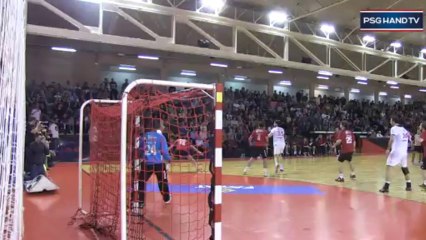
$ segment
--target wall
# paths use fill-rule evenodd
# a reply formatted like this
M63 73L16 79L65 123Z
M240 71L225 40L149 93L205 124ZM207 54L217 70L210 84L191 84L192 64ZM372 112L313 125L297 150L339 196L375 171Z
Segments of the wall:
M240 82L228 81L226 82L225 83L225 87L228 88L232 87L234 89L240 89L244 87L246 89L253 91L261 91L259 92L267 91L267 87L268 88L266 84L260 84L244 82Z
M344 97L344 93L342 92L337 92L333 90L321 90L317 89L313 92L315 92L314 96L317 97L318 97L318 95L324 96L324 95L328 96L339 97Z

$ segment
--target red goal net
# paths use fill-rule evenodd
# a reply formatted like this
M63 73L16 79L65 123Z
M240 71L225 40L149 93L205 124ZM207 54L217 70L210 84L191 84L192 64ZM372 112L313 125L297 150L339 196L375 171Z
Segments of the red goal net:
M131 91L128 99L126 183L127 239L209 239L212 234L213 209L212 187L214 149L214 92L197 89L187 89L175 91L165 88L144 85ZM92 104L90 118L90 172L90 209L84 219L85 224L97 230L101 235L114 239L120 239L120 160L121 104L112 105ZM155 163L148 161L147 151L148 141L153 136L163 136L167 146L152 151L160 152L161 159ZM168 153L172 159L170 167L166 165Z

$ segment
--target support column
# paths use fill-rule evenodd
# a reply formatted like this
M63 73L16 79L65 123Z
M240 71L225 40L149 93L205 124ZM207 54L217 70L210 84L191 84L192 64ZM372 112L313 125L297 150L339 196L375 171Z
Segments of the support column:
M160 79L163 80L167 80L169 76L169 71L167 66L167 62L164 60L161 65L160 74Z
M309 87L309 99L311 99L315 97L315 84L311 83Z
M268 81L267 95L268 94L270 96L272 96L274 91L274 83L272 81Z
M380 91L376 90L374 92L374 102L377 103L379 102L379 92Z
M350 92L349 88L344 88L344 96L347 101L349 101L349 99L350 95L349 97Z

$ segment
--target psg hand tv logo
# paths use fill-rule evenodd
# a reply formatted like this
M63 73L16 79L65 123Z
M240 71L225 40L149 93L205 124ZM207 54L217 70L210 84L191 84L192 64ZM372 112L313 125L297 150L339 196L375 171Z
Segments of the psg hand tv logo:
M366 10L360 12L360 30L363 31L390 32L422 32L424 29L423 14L423 10Z

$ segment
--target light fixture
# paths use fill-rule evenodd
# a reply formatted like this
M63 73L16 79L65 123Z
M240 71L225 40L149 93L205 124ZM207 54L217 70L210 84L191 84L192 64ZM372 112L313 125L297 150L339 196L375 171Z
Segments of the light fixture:
M368 79L368 78L361 76L356 76L355 79L359 81L367 81Z
M283 71L279 70L269 70L268 73L273 74L283 74Z
M132 65L130 65L120 64L119 66L119 70L134 71L136 71L136 67Z
M393 42L389 45L394 48L398 48L402 47L402 44L399 42Z
M138 55L139 60L140 59L151 60L159 60L159 57L157 56L141 55Z
M180 74L184 76L197 76L196 72L192 70L182 70Z
M326 85L320 85L319 84L318 89L324 90L328 90L330 88Z
M329 72L330 71L321 70L317 73L320 75L329 76L333 76L333 73Z
M426 89L419 89L420 92L426 92Z
M426 54L426 48L423 48L420 52L424 54Z
M329 37L330 34L335 32L335 30L334 26L333 26L329 24L322 24L320 28L321 31L325 34L328 39Z
M374 36L369 35L365 35L363 38L363 42L368 43L376 42L374 41L376 40Z
M270 26L274 26L276 24L282 24L288 21L288 16L285 12L275 11L271 11L268 15L269 20L270 22Z
M78 51L77 50L72 48L60 47L51 47L51 50L57 51L68 52L74 53Z
M385 92L379 92L379 96L387 96L387 93Z
M399 86L390 86L391 89L399 89Z
M360 93L360 90L358 89L351 89L351 93Z
M279 82L280 85L291 86L292 85L291 81L285 80Z
M200 0L201 6L197 11L200 11L204 9L214 12L217 15L221 12L224 7L226 3L226 0Z
M244 81L248 78L245 76L235 75L234 78L234 80L240 81Z
M368 83L367 82L359 81L358 80L357 84L364 85L368 85Z
M389 85L398 85L398 83L394 81L387 81L386 83Z
M410 95L404 95L404 98L407 99L411 99L413 97Z
M227 64L217 63L210 63L210 66L217 67L226 68L229 66Z
M317 76L317 79L329 80L329 77L325 76Z

